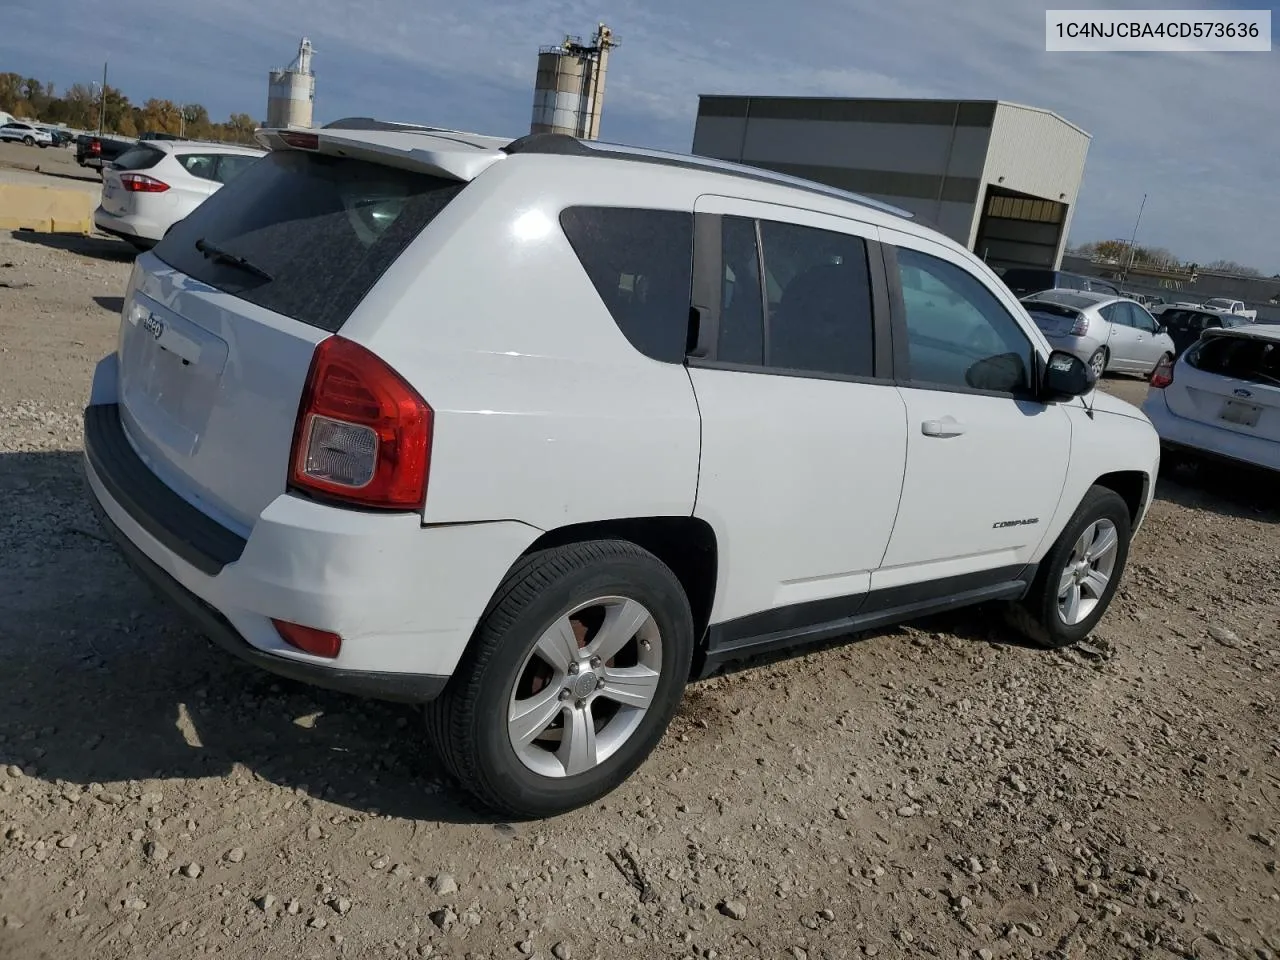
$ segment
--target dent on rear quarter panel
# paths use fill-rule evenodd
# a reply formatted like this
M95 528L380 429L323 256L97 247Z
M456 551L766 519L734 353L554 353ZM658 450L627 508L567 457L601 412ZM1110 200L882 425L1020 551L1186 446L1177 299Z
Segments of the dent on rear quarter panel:
M343 334L388 359L434 408L435 423L424 521L431 524L513 519L547 530L578 522L638 516L690 516L696 494L700 429L693 389L683 366L652 361L635 350L616 326L559 227L559 211L572 203L671 207L671 194L619 181L612 164L551 165L509 160L494 165L457 196L382 278L344 327Z

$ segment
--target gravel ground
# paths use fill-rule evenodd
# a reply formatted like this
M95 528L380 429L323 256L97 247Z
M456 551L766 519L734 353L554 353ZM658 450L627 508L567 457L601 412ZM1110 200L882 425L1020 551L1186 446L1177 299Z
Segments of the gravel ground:
M1118 599L1090 642L1062 654L1025 648L990 611L966 611L751 668L693 686L671 731L646 767L598 806L550 822L509 825L475 813L437 772L413 709L350 700L255 673L212 649L154 600L104 541L86 507L78 469L79 417L95 359L111 350L132 252L114 241L26 236L0 237L0 715L0 956L6 960L181 957L733 958L1280 957L1280 724L1277 712L1280 521L1273 485L1240 474L1199 470L1163 478ZM1115 378L1105 388L1140 401L1142 382Z

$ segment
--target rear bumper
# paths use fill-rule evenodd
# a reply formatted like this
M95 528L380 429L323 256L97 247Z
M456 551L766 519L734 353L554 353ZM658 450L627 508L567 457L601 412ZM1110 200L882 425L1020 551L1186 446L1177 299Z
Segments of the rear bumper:
M511 521L424 528L418 515L378 515L332 507L284 493L264 509L246 538L226 529L163 483L135 453L114 403L97 403L86 408L84 469L94 508L130 563L218 644L266 670L320 686L382 699L420 702L436 696L452 674L487 603L510 566L539 534L535 528ZM335 659L315 657L287 644L273 626L273 618L339 634L344 640ZM112 379L102 372L103 394Z
M362 697L407 702L428 702L442 693L448 681L447 676L344 670L291 659L261 651L250 644L218 611L187 589L144 554L110 518L96 498L92 505L103 528L115 543L129 566L162 597L182 613L207 637L221 648L242 660L265 671L297 681Z
M1262 438L1251 437L1178 416L1169 409L1163 391L1152 388L1142 408L1154 426L1165 448L1257 468L1280 471L1280 443Z
M124 239L144 242L154 244L162 238L164 230L159 224L135 215L117 216L107 211L100 205L95 211L93 217L95 225L99 230Z
M1046 338L1053 349L1071 353L1087 363L1102 345L1100 341L1090 337L1062 336L1052 336L1045 334Z

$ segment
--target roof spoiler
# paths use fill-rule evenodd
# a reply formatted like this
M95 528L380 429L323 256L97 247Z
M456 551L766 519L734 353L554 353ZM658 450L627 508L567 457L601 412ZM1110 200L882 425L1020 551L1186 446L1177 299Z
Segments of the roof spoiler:
M388 166L464 182L468 182L505 156L497 147L502 141L486 138L490 143L478 143L465 139L469 135L432 128L391 125L375 127L357 126L354 121L347 121L348 125L317 128L266 128L256 131L255 139L270 151L292 150L355 158ZM398 136L406 132L423 134L421 139ZM369 121L381 124L385 121Z

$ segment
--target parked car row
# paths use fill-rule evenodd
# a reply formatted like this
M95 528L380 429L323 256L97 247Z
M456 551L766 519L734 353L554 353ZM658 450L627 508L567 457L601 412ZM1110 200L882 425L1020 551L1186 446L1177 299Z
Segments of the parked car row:
M1047 290L1023 298L1022 302L1037 325L1056 349L1067 351L1087 362L1097 379L1109 371L1148 375L1165 359L1172 359L1177 353L1176 345L1163 326L1141 305L1135 301L1105 293L1068 290Z
M44 148L56 145L57 139L54 133L48 128L27 121L15 120L0 125L0 141L20 142L30 146L37 146Z

